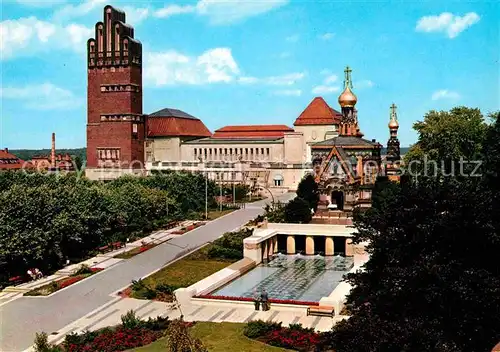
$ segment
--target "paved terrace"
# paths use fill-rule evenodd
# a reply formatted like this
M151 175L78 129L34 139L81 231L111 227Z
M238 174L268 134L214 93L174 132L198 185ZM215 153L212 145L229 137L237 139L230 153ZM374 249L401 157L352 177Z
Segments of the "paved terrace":
M84 280L59 291L49 297L22 297L0 305L0 351L4 352L23 351L31 346L36 332L44 331L50 334L59 330L115 299L111 294L129 285L133 279L144 277L175 259L202 245L215 239L225 232L231 231L240 227L263 212L262 206L269 200L265 200L247 205L245 209L240 209L176 238L164 243L130 259L122 261L111 267ZM278 197L279 201L294 198L293 192Z

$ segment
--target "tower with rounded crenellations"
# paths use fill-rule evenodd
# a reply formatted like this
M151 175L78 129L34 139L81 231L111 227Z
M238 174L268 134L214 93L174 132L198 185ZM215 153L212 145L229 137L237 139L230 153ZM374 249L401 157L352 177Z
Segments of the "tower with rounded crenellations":
M114 170L142 170L144 163L145 119L142 108L142 44L134 38L134 28L126 23L125 13L109 5L104 8L103 22L95 23L95 37L87 40L87 67L88 73L87 100L87 175L93 173Z

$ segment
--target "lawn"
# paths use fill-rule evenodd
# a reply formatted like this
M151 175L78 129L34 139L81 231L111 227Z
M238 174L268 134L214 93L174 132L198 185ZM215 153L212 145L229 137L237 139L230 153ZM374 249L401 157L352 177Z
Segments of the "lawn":
M143 283L150 288L156 288L158 284L168 285L174 287L187 287L226 267L236 260L212 259L207 257L208 245L197 251L165 267L143 280ZM173 300L171 294L162 294L155 297L159 300L170 302ZM147 297L142 297L143 292L139 291L131 291L131 297L142 299Z
M211 352L241 351L244 352L280 352L291 351L286 349L270 346L248 338L243 335L243 329L246 324L240 323L222 323L198 322L190 329L192 337L201 339L205 347ZM147 346L145 346L129 351L140 352L163 352L168 351L167 346L167 340L163 338Z
M208 211L208 219L206 220L214 220L218 218L228 214L238 209L226 209L221 211L217 210L212 210ZM202 215L204 218L205 213L203 211Z

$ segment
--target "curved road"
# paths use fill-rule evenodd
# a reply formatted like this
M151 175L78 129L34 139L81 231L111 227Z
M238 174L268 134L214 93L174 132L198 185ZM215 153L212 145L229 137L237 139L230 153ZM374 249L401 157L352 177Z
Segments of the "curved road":
M262 206L269 200L265 200L248 204L246 208L235 211L225 216L210 222L203 226L183 235L173 239L139 255L123 261L112 267L64 290L60 291L49 297L22 297L0 306L0 352L23 351L31 346L36 332L44 331L50 334L59 330L76 320L114 299L110 294L130 284L132 280L143 277L189 251L215 239L225 232L231 231L243 225L263 212ZM277 198L283 201L294 197L296 193L287 193Z

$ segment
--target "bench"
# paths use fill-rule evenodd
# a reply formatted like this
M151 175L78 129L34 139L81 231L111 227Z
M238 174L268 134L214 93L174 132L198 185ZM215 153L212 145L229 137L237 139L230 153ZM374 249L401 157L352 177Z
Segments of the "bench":
M333 318L335 314L334 309L334 307L330 306L309 306L307 310L307 316L328 316Z
M23 283L25 281L23 277L21 276L17 276L9 278L8 282L15 285L18 284Z
M125 244L122 242L115 242L111 244L111 247L117 249L125 247Z
M103 246L98 249L100 253L101 251L101 253L108 252L110 250L109 246L105 245L107 246Z

